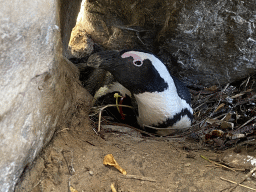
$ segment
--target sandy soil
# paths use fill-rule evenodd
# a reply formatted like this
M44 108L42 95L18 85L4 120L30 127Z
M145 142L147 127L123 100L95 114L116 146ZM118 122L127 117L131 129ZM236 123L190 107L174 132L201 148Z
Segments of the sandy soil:
M33 163L27 167L16 188L15 192L48 192L52 191L57 192L74 191L83 192L111 192L111 184L113 183L118 192L149 192L153 191L162 192L178 192L206 191L210 192L225 191L234 185L220 179L220 177L239 182L246 173L240 172L234 172L217 167L211 166L213 165L199 156L202 155L206 157L215 159L218 154L195 142L179 139L168 140L161 138L157 138L138 136L131 136L125 133L111 132L104 134L104 139L95 134L89 125L91 120L86 119L87 114L81 111L75 115L69 127L63 127L57 131L54 137L50 143ZM120 166L126 170L128 175L134 175L139 178L128 178L112 167L103 165L104 156L108 154L112 154ZM250 180L242 183L252 187L256 186L255 180ZM233 191L251 191L239 186ZM139 177L145 177L146 180L140 180Z

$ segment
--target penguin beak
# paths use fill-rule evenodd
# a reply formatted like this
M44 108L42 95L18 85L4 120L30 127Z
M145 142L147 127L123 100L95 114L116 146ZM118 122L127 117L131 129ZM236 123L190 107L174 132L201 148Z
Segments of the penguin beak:
M119 52L117 51L101 51L103 52L98 52L93 54L88 58L87 65L88 67L99 68L107 70L109 70L116 66L118 62L118 58L120 58Z

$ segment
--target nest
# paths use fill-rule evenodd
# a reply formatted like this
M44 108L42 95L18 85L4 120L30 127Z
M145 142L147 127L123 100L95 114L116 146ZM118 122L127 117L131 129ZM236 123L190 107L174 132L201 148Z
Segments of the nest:
M196 88L191 88L190 91L192 95L192 105L194 112L194 120L193 127L187 136L195 140L203 142L205 145L220 149L225 149L233 146L237 144L250 143L249 141L254 141L256 136L255 134L256 124L255 126L256 118L256 108L255 104L256 98L255 90L256 92L255 78L256 76L252 76L238 82L230 83L223 87L221 86L213 86L209 88L196 90Z
M242 145L244 143L249 144L255 140L256 136L256 92L256 74L238 82L230 83L224 86L213 86L208 88L204 88L197 86L189 87L192 98L192 102L191 104L194 111L194 119L191 127L180 130L178 134L170 136L166 136L165 138L189 138L215 149L226 149L238 144ZM142 133L142 136L146 136L155 137L156 135L141 130L137 127L131 126L123 123L118 117L116 118L111 117L111 112L103 113L103 110L107 109L108 107L115 108L115 102L111 104L111 103L98 102L96 106L94 107L90 117L93 123L93 127L97 128L100 135L100 126L111 125L121 127L134 129Z

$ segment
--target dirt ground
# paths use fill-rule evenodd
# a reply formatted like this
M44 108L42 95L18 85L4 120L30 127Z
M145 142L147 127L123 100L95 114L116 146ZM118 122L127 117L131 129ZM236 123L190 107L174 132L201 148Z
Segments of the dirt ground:
M200 157L200 155L213 159L222 152L219 151L216 153L198 143L182 139L167 139L159 137L154 137L136 136L132 136L126 133L116 132L105 133L103 139L95 133L89 125L91 120L85 118L88 114L80 110L74 117L69 127L63 127L57 131L54 137L48 146L44 149L39 157L30 165L26 169L15 189L16 192L63 192L67 191L74 192L111 192L111 184L114 184L117 192L151 192L155 191L159 192L176 191L182 192L203 191L213 192L218 191L225 191L235 185L225 181L221 180L220 177L234 181L239 182L245 174L244 172L235 172L214 166L211 163ZM119 165L127 171L127 175L132 175L133 179L123 175L113 167L103 165L104 156L108 154L112 154ZM255 187L256 183L252 178L242 183L245 185ZM233 191L250 191L250 190L239 186Z

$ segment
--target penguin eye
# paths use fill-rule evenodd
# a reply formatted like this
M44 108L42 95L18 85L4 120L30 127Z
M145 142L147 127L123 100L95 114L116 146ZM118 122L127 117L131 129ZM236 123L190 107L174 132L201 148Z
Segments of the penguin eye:
M139 67L142 66L143 62L139 60L133 62L134 65Z

